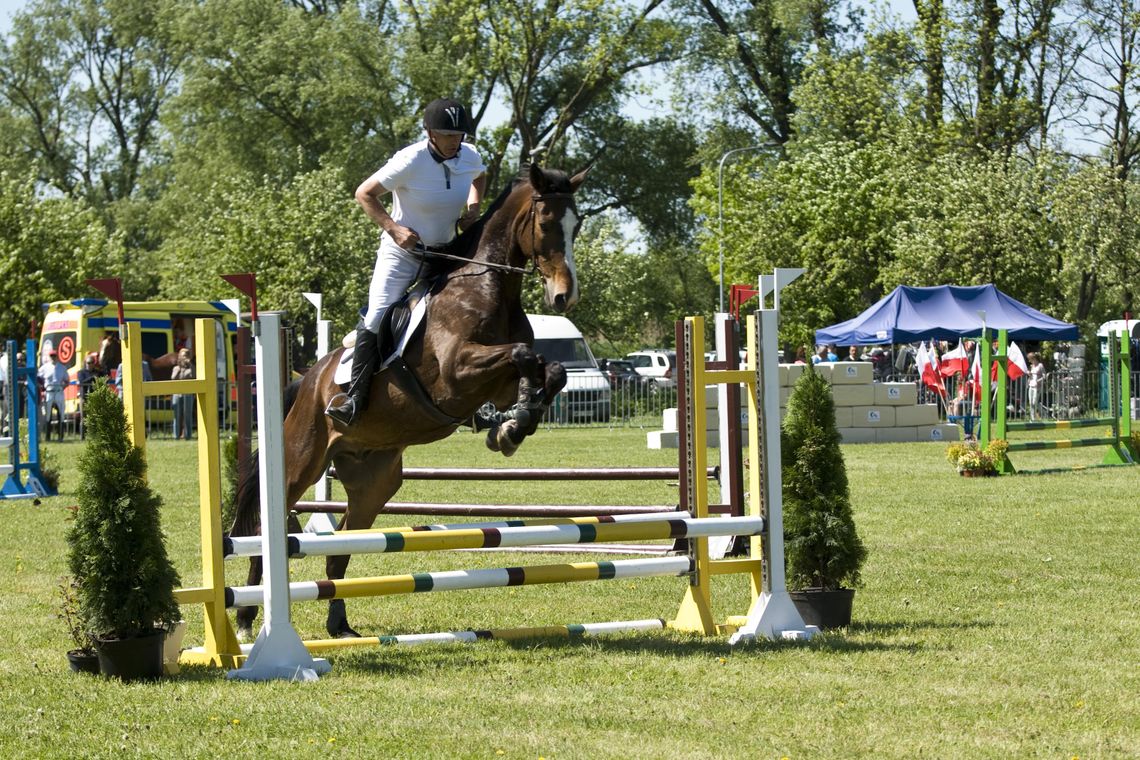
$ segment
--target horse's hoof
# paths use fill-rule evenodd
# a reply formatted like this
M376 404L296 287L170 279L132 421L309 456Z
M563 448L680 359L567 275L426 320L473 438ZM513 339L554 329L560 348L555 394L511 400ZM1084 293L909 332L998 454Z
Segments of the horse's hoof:
M487 447L492 451L501 453L507 457L512 456L517 450L519 444L514 442L511 437L510 433L518 427L513 419L488 432L486 443Z
M239 643L246 643L252 641L254 638L252 628L241 628L239 627L236 632L236 637Z
M336 599L329 602L329 613L326 622L326 629L331 638L359 638L362 636L348 625L345 609L345 605L343 600Z

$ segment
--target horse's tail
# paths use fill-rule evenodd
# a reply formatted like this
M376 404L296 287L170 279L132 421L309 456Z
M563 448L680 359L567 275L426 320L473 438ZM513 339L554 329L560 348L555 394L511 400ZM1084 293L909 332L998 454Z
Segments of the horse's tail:
M234 518L229 535L244 536L258 535L260 528L260 483L257 451L252 449L247 459L241 466L238 475L238 482L234 499ZM298 398L301 379L290 382L286 387L283 399L283 416L286 417Z

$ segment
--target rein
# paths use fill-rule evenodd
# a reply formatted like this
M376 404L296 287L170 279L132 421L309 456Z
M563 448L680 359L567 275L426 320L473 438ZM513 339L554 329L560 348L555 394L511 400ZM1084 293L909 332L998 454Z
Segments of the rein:
M418 243L412 251L425 257L430 257L478 264L486 267L517 274L538 273L537 257L532 258L530 269L495 262L479 261L466 257L450 254ZM548 200L574 197L572 192L554 192L545 194L533 193L529 213L531 218L532 248L535 236L533 220L537 210L537 204Z

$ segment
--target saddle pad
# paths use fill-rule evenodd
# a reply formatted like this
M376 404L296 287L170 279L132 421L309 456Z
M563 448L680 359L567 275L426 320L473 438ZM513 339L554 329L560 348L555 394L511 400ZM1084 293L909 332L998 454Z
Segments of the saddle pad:
M419 296L418 300L412 310L404 331L399 335L395 349L391 354L383 358L378 371L385 368L396 358L402 356L404 350L411 339L417 333L424 321L429 299L428 294L422 293L418 287L411 297ZM351 382L351 371L352 361L355 345L346 347L334 375L334 380L337 384L346 385Z

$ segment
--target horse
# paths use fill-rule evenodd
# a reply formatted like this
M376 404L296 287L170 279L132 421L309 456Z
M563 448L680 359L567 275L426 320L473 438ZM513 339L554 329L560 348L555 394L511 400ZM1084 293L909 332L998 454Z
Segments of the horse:
M109 332L101 341L98 354L98 364L105 372L109 373L117 369L121 363L122 349L120 339L117 333ZM150 379L157 381L171 380L172 372L178 361L178 352L169 352L155 358L143 353L142 358L149 367L151 375Z
M568 311L580 296L571 246L582 222L573 195L584 181L588 168L573 175L532 165L526 178L505 189L483 216L446 249L464 254L432 291L422 331L406 345L402 358L414 377L411 383L389 369L374 376L366 411L347 429L324 414L330 400L342 391L333 378L345 349L332 350L286 390L284 430L287 511L332 463L347 494L347 509L337 528L341 530L368 529L402 484L402 452L409 446L434 442L451 434L489 400L500 410L512 408L487 435L486 446L509 457L532 432L566 381L565 370L555 362L548 364L532 350L533 334L520 299L527 265L543 280L545 303L558 313ZM260 528L256 458L251 457L239 478L231 536L258 535ZM330 600L326 628L332 637L358 637L348 621L343 600ZM251 639L257 607L241 607L236 615L239 638ZM328 556L325 575L331 580L343 579L351 556ZM257 585L261 578L261 557L250 561L248 584ZM289 517L289 530L300 530L295 516Z

